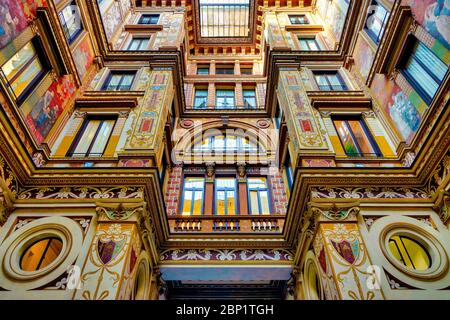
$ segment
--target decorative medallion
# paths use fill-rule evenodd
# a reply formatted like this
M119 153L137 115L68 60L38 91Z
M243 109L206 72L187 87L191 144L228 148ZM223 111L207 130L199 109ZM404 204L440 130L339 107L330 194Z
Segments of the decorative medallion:
M180 126L183 128L188 129L193 127L194 123L194 121L189 119L185 119L180 121Z
M270 122L268 120L264 119L261 119L257 121L257 124L258 128L264 129L269 127L270 126Z

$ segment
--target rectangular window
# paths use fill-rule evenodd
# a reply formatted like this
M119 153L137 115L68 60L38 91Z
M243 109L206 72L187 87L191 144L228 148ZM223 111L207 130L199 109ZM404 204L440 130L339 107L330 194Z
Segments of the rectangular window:
M132 71L111 71L110 75L109 76L105 82L102 88L102 90L111 91L127 91L131 90L131 89L134 79L136 72Z
M197 69L197 75L209 75L209 67L207 66L198 66Z
M267 183L267 179L263 177L252 177L247 179L247 183L249 198L249 206L250 214L255 215L269 215L270 213L269 192Z
M320 91L344 91L348 89L342 77L338 71L334 70L335 71L315 71L313 72L316 82L318 86Z
M292 25L293 24L309 24L309 22L306 16L304 15L289 15L289 19Z
M216 68L216 74L227 75L233 75L234 73L234 66L222 65L217 65Z
M382 155L371 134L365 123L362 119L341 119L337 118L332 120L337 131L346 155L353 157L368 157L373 156L380 157Z
M75 157L101 157L103 154L117 119L111 118L106 118L102 119L98 118L89 118L84 121L83 125L70 149L68 156Z
M236 208L236 178L216 178L215 193L216 215L237 215Z
M140 51L147 50L150 39L151 38L139 37L133 37L129 43L127 49L127 50L134 51Z
M289 151L288 150L287 155L284 163L285 173L286 179L289 190L292 190L293 183L294 181L293 170L291 161L289 153Z
M33 90L38 82L42 79L49 68L40 59L32 41L29 42L10 58L0 69L3 80L8 84L10 92L14 95L18 104L21 104Z
M427 104L430 104L447 72L448 68L446 64L442 61L427 47L419 41L414 41L411 50L406 50L409 54L405 61L401 71L404 76Z
M244 89L243 92L244 103L244 107L247 109L254 109L257 107L256 94L256 93L255 89Z
M188 216L195 215L203 215L203 205L204 191L205 179L202 177L185 177L184 182L182 204L182 215Z
M234 109L235 107L235 93L234 89L217 89L216 92L216 108L219 109Z
M59 17L66 37L70 45L76 39L83 29L79 9L75 1L73 1L68 5L59 13Z
M379 44L384 33L385 28L389 17L389 13L386 8L381 5L378 0L372 0L372 2L368 9L368 13L365 25L365 29L368 34L376 44Z
M275 118L275 124L277 129L280 129L283 118L283 112L280 106L279 105L278 100L277 103Z
M164 186L164 182L166 174L168 162L167 161L166 154L164 150L161 162L161 170L159 174L160 179L160 183L163 188Z
M298 38L300 45L300 49L306 51L317 51L321 50L320 44L318 42L315 37L313 38L308 38L303 36L299 36Z
M240 69L241 73L241 75L252 75L253 73L253 67L250 65L242 65Z
M158 14L143 14L140 18L138 24L142 24L153 25L158 24L159 19L160 15Z
M194 109L204 109L207 107L207 103L208 91L207 89L197 89L195 90L194 105Z

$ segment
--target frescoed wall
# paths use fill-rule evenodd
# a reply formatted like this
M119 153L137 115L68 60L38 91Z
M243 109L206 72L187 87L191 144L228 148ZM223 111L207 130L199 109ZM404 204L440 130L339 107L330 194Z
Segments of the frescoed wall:
M422 119L422 114L412 103L409 96L407 96L395 82L388 79L385 75L377 74L374 78L372 85L373 92L384 110L397 129L398 132L405 141L410 142L418 129Z
M365 38L360 35L356 44L354 54L354 58L355 64L361 76L366 79L369 74L374 58L375 51L369 46Z
M428 106L411 85L405 80L403 76L398 77L395 81L390 79L385 75L377 74L374 78L371 88L374 95L396 128L401 137L407 142L411 142L421 123ZM450 20L448 14L450 6L450 0L441 1L429 0L422 1L406 0L405 4L410 4L415 18L420 25L415 32L414 35L417 39L428 47L438 58L448 65L450 62L450 54L448 36L450 30L448 21ZM442 26L442 21L447 21L445 27ZM355 57L355 63L358 64L358 57Z
M92 64L94 57L93 51L89 41L89 37L86 36L74 51L73 56L74 60L80 79L83 79L87 71Z
M450 49L450 0L403 0L404 3L410 5L413 14L417 22L423 26L433 37L439 41L448 49Z
M4 47L12 40L20 34L27 26L27 20L24 14L19 2L15 0L0 0L0 48Z
M103 13L102 14L102 18L104 26L107 39L110 40L119 26L122 22L119 5L118 7L114 1L111 6Z
M75 86L73 80L68 76L64 77L60 77L58 81L53 83L44 95L33 108L30 113L26 115L26 121L31 131L38 143L42 143L63 111L67 102L75 90Z
M343 0L338 0L331 2L327 0L318 0L316 4L318 12L322 19L327 25L338 41L342 34L343 29L345 22L348 9L348 4Z
M31 21L36 18L36 14L37 8L42 7L47 7L47 0L17 0L18 3L19 1L23 11L23 12L28 21Z
M64 76L59 78L50 85L48 89L37 101L34 105L21 107L26 122L37 143L42 143L46 138L64 110L69 99L73 94L75 90L75 85L72 76ZM21 32L27 28L29 23L36 18L36 12L38 8L47 6L47 0L0 0L0 49L8 45L11 41L20 36ZM81 77L85 75L86 71L92 63L93 59L93 54L87 36L80 44L74 52L74 57L76 65Z

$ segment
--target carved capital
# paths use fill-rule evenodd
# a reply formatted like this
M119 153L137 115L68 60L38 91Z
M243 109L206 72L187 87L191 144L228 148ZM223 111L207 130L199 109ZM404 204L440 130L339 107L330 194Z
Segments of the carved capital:
M209 182L213 182L214 180L215 168L214 163L207 163L206 166L206 181Z
M246 181L246 169L245 164L238 164L237 173L238 171L238 180L239 182Z
M417 29L419 25L416 20L412 20L408 31L409 33L414 35L415 33L416 35Z
M445 226L449 221L450 219L450 191L448 191L440 190L435 204L433 208Z
M131 220L134 215L135 221L139 222L145 212L146 204L145 202L143 203L120 203L116 204L104 203L97 204L96 211L98 215L99 219L103 220L118 221L122 221Z
M408 152L405 156L403 160L402 165L404 167L411 167L416 157L416 154L413 152Z
M322 110L320 111L319 112L321 117L324 118L330 118L332 113L331 112L331 111L326 110Z
M389 78L391 81L395 81L397 77L399 74L399 70L395 68L394 68L389 76Z
M3 225L7 220L11 212L11 207L6 199L3 195L0 195L0 225Z
M371 111L364 111L362 112L362 116L365 118L374 118L376 117L374 111L370 110Z
M76 110L75 110L73 114L73 117L76 118L83 118L83 119L87 116L87 112Z
M130 111L119 111L118 114L118 118L128 118L128 117L130 113Z
M334 203L330 204L311 204L310 202L309 206L313 217L314 215L318 220L325 221L340 221L338 222L345 221L356 220L356 216L360 211L359 204L355 203L350 204L346 203L342 204L338 204Z

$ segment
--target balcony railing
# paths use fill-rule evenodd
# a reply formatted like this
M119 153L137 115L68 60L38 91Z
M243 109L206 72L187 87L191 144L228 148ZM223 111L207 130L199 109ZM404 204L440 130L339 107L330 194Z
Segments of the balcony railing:
M247 215L225 216L208 215L210 216L172 216L168 217L170 228L172 232L177 233L258 233L280 233L283 229L285 216L283 215L257 216Z

